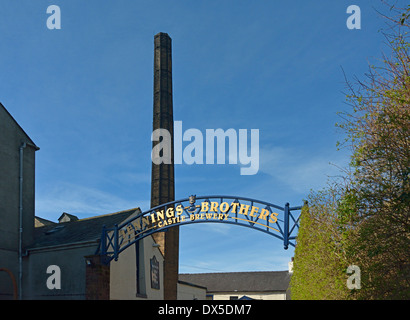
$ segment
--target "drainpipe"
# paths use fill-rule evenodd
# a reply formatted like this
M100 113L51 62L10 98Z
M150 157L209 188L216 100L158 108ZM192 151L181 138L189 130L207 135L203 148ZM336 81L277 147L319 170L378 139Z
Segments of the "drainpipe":
M27 145L24 141L19 148L20 153L19 176L19 253L18 251L19 257L19 267L18 284L19 290L18 288L19 300L22 300L22 275L23 271L22 264L22 246L23 224L23 165L24 147L25 149Z
M19 253L18 251L19 259L19 263L18 286L18 292L19 300L22 300L22 279L23 271L22 260L23 254L22 250L23 242L23 184L24 180L23 176L24 150L27 146L31 147L35 149L36 152L40 148L30 143L22 142L19 148L20 159L19 160Z

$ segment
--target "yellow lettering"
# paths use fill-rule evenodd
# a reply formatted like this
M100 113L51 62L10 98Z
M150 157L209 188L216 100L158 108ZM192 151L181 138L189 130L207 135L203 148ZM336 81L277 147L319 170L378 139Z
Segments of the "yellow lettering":
M239 205L240 204L236 202L232 202L234 203L231 203L232 209L232 213L236 213L236 210Z
M180 222L184 222L186 217L187 216L181 216L180 218Z
M140 217L139 219L135 219L132 223L132 224L136 230L140 230L141 228Z
M211 219L212 217L212 213L206 213L206 219Z
M248 213L248 212L250 205L247 205L241 204L239 212L239 214L247 215Z
M162 228L163 224L162 226L163 222L164 221L159 221L158 224L158 228Z
M135 233L131 234L133 235L129 235L128 240L127 238L128 243L133 240L135 239Z
M183 210L183 209L182 205L178 205L176 208L176 211L178 216L182 214Z
M227 202L223 202L220 204L220 208L219 208L221 212L225 213L226 212L229 210L229 204Z
M191 221L195 220L195 215L193 214L190 215L190 219Z
M210 211L213 212L218 212L218 202L211 202L211 204Z
M278 213L272 212L270 216L269 222L272 223L276 223L277 221L277 219Z
M119 230L120 234L120 236L122 236L124 240L130 241L134 239L132 238L135 238L135 233L133 228L130 224L128 225L127 225L125 229L123 229Z
M218 217L219 220L222 220L224 218L224 214L219 214Z
M128 232L125 230L124 229L120 229L119 232L119 236L123 238L124 239L125 239L125 235L126 236Z
M142 217L143 229L145 226L149 226L150 225L148 217Z
M156 222L154 213L150 214L152 222L152 223Z
M252 217L256 217L258 216L254 214L257 213L258 213L259 209L259 207L252 206L250 216Z
M174 210L171 206L171 208L168 208L166 212L166 216L169 218L172 218L174 215Z
M203 212L200 216L200 219L203 220L204 219L204 215Z
M131 224L128 224L127 227L126 235L129 237L132 236L133 232L134 234L134 229Z
M262 209L260 213L259 218L260 219L266 220L268 215L269 215L270 212L266 209Z
M162 211L158 211L156 212L157 216L157 219L159 219L163 220L165 218L164 215L164 210L160 210Z
M203 212L207 212L209 209L209 203L205 201L201 203L201 211Z

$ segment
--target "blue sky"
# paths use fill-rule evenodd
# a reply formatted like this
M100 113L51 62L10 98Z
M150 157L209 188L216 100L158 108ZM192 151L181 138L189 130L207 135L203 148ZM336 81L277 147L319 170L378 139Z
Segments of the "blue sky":
M0 100L39 147L36 158L36 215L55 221L64 211L83 218L138 207L149 209L150 192L153 77L153 37L158 32L167 32L173 40L173 58L174 120L183 121L183 129L259 129L260 169L257 175L241 177L238 165L177 165L175 169L176 179L176 200L192 195L223 194L255 198L283 206L287 201L293 206L301 205L311 189L325 187L328 177L340 173L333 163L343 167L348 163L348 150L337 151L336 142L344 137L334 126L339 120L336 112L349 108L344 102L345 83L342 68L351 80L355 74L360 77L367 71L368 62L376 63L385 47L381 30L387 26L375 9L389 11L378 1L213 1L118 1L0 0ZM283 250L282 243L269 235L244 228L220 224L193 224L181 227L180 248L180 272L285 270L294 250ZM50 30L46 28L47 7L53 4L61 7L61 30ZM361 30L349 30L346 26L347 6L357 4L361 10Z

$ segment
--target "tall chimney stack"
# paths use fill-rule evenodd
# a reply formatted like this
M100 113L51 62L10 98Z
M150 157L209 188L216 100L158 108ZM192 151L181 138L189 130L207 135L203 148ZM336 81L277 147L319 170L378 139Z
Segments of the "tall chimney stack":
M153 131L160 128L169 130L171 137L171 164L166 164L162 163L158 165L152 163L151 200L151 208L175 200L174 166L173 115L172 76L172 52L171 39L167 33L157 33L154 38L154 87L153 110ZM178 271L179 257L179 227L171 227L165 232L161 232L153 234L154 239L160 246L159 248L164 257L164 300L177 300L177 294ZM153 141L153 147L160 141Z

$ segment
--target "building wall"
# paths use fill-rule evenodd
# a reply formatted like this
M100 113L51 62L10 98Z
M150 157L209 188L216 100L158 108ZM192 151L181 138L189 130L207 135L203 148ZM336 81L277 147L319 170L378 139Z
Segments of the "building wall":
M18 252L14 251L6 250L0 250L0 268L4 268L12 272L16 282L17 281L18 271ZM2 271L0 274L0 300L9 300L13 299L13 283L10 277L7 272Z
M111 260L110 265L110 299L118 300L122 300L126 299L128 300L136 298L136 283L137 279L136 256L136 251L134 246L130 246L119 255L118 261Z
M160 300L164 300L164 282L163 269L164 259L158 248L153 246L155 243L152 237L149 236L140 241L140 242L129 247L119 255L118 261L111 261L110 270L110 300L136 300L141 299ZM151 288L150 266L150 259L154 257L154 255L159 263L160 284L159 289L155 289ZM141 291L138 295L137 292L137 269L136 245L139 245L140 260L140 280L139 287Z
M28 299L67 300L71 299L80 300L86 299L86 256L93 256L97 248L97 242L91 242L89 243L77 244L30 250L28 256L24 258L25 263L23 299ZM109 288L110 299L117 300L127 300L146 299L163 300L163 258L158 249L152 246L154 242L150 236L141 241L140 248L141 273L140 281L144 283L139 285L144 289L144 293L138 296L136 291L137 277L136 252L135 245L129 247L120 254L118 261L111 260L109 270L110 275ZM47 268L51 265L56 265L60 268L61 274L61 289L54 289L50 290L47 286L47 279L53 274L47 273ZM150 274L150 260L154 255L159 262L160 270L160 290L151 289Z
M85 279L86 269L86 265L85 256L93 255L97 248L97 243L93 242L74 245L74 244L64 246L30 250L28 256L24 258L25 262L25 267L23 293L23 299L39 299L56 300L65 299L63 300L73 299L80 300L85 299L86 285ZM56 265L60 268L61 274L61 289L56 289L50 290L47 286L47 279L54 274L47 273L47 268L51 265Z
M0 103L0 268L7 268L13 273L17 281L19 281L19 261L18 257L19 245L19 217L20 181L19 177L20 173L20 147L23 142L34 144L17 123ZM33 240L34 218L35 153L36 149L28 144L24 149L23 158L23 221L22 225L23 229L23 247L29 244ZM0 299L9 298L12 291L11 282L6 273L0 271Z
M230 300L232 296L233 297L238 297L238 299L244 296L246 296L253 299L260 300L286 300L286 293L284 292L225 292L223 293L207 293L213 295L213 300Z
M202 288L195 286L188 285L186 284L178 283L177 300L206 300L206 288Z

